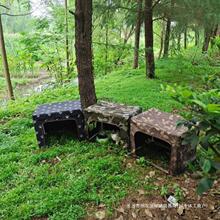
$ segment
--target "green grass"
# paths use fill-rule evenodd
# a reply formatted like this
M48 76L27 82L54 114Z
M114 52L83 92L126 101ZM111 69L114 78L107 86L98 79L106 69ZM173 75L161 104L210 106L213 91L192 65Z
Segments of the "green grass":
M64 137L59 142L53 141L53 145L49 148L42 150L38 148L32 123L31 115L37 105L44 103L67 100L78 99L78 90L70 85L64 85L51 90L47 90L43 93L13 102L9 102L7 106L0 108L0 219L30 219L33 217L48 217L51 219L78 219L86 215L87 207L92 207L102 203L106 204L109 214L122 198L124 198L129 191L134 190L141 184L142 173L140 164L127 169L124 163L125 152L118 147L109 144L103 145L97 143L79 142ZM201 82L202 75L219 70L205 66L191 66L190 62L186 60L171 59L159 61L157 65L157 73L158 78L154 80L146 80L143 67L137 70L126 69L115 72L96 80L97 95L99 99L105 99L128 104L139 105L145 109L153 107L166 111L182 107L164 93L160 92L161 84L172 84L174 83L198 86ZM152 191L151 187L145 187Z

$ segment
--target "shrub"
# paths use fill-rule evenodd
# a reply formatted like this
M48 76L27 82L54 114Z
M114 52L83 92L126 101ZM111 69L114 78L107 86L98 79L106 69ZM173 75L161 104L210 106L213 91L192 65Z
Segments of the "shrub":
M199 165L201 166L202 172L204 176L200 182L197 188L197 193L201 194L211 188L215 178L217 178L218 172L217 172L220 168L220 101L220 78L218 74L213 74L215 75L207 76L203 79L206 81L206 85L198 91L192 90L194 89L178 86L172 87L167 85L166 91L176 100L181 103L185 105L184 116L185 116L185 120L179 122L179 126L183 124L189 129L185 135L183 140L183 144L189 144L193 147L205 151L205 154L201 154L199 161ZM208 155L211 150L212 154Z

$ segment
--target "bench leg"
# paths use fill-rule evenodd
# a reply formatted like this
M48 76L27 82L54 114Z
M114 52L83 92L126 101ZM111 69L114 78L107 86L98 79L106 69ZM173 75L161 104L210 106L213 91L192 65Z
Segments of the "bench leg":
M39 124L39 122L34 125L36 134L36 136L38 143L39 147L41 148L46 146L46 141L44 129L44 125L41 121Z

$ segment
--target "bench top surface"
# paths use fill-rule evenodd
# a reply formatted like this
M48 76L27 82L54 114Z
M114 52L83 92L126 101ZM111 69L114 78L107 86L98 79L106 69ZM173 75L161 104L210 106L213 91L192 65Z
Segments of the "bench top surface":
M55 103L45 104L38 106L36 110L33 114L34 116L38 116L48 114L56 113L60 113L64 112L69 111L69 112L79 110L81 111L81 105L80 101L66 101L64 102L59 102Z
M129 106L121 104L108 102L102 101L100 101L100 102L89 107L85 109L85 112L88 113L100 114L105 117L112 116L120 117L123 118L128 119L133 116L136 115L141 112L141 108L136 106Z
M142 130L150 128L155 128L156 130L164 132L171 135L178 136L182 136L187 130L187 128L183 126L177 126L178 121L182 120L183 119L181 116L174 114L163 112L153 108L136 116L132 117L131 122L137 125L137 127L141 128Z

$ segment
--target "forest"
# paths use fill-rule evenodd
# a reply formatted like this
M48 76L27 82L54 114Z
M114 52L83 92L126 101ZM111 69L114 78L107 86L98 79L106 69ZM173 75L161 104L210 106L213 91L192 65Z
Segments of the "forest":
M215 220L220 219L220 0L0 0L0 219L55 220L92 219L139 220L152 219L159 220L188 219Z

